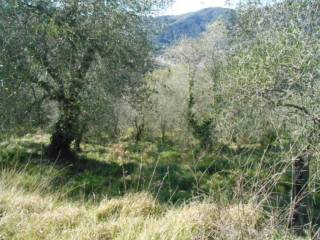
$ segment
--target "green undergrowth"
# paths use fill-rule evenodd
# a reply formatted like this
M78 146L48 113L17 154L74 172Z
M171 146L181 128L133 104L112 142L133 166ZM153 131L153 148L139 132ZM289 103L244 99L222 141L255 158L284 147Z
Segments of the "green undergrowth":
M269 181L277 161L277 149L244 148L240 151L227 147L217 147L210 152L195 148L191 149L179 147L178 145L144 141L137 143L130 141L100 145L86 143L82 145L82 150L76 163L58 163L47 160L43 153L49 141L49 134L30 134L23 137L12 137L0 143L0 221L0 239L135 239L156 240L169 239L173 240L214 239L294 239L285 229L279 220L284 216L269 210L261 201L260 196L267 193L256 189L267 191L267 186L271 185L276 199L286 202L289 175L286 171L275 184Z
M62 186L69 199L90 199L93 195L97 200L107 196L120 196L126 193L133 193L141 191L145 191L150 193L162 202L182 203L191 199L209 196L222 201L238 199L241 194L256 191L257 182L263 183L268 180L272 171L279 162L276 152L257 149L249 149L236 152L230 148L218 148L214 151L209 153L198 149L192 149L182 150L178 145L157 143L147 141L136 143L130 141L114 144L99 145L86 143L82 145L82 150L77 163L71 164L67 163L63 165L47 160L43 155L44 149L48 143L50 137L45 134L32 134L17 138L12 138L0 144L0 162L2 170L11 169L24 170L24 176L19 183L26 189L32 189L42 178L49 179L51 183L45 191L52 192L60 191ZM278 179L273 189L285 202L290 186L288 179L290 175L284 173L280 180Z

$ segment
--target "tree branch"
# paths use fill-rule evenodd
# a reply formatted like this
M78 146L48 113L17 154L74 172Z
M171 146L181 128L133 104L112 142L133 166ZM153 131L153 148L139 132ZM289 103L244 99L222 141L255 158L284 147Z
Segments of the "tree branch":
M293 108L297 110L298 110L306 115L311 116L311 115L308 109L305 107L297 105L295 104L286 103L282 104L278 104L278 106L284 107Z
M42 51L38 49L40 48L34 47L32 49L34 53L35 58L38 60L45 69L47 73L51 76L52 79L56 81L59 86L59 91L56 91L57 99L62 98L64 98L64 85L63 80L60 76L57 69L51 65L46 52L48 52L47 48L48 48L45 43L45 40L43 40L43 45L44 43L45 47ZM50 89L51 86L44 82L40 82L40 84L38 84L48 92L52 91Z
M86 51L81 62L80 66L78 70L78 76L80 79L84 79L90 67L92 62L94 61L95 53L95 47L90 46Z
M283 104L278 104L278 106L284 107L293 108L301 112L305 115L309 116L314 123L318 125L320 125L320 117L312 114L310 112L306 107L297 105L295 104L285 103Z

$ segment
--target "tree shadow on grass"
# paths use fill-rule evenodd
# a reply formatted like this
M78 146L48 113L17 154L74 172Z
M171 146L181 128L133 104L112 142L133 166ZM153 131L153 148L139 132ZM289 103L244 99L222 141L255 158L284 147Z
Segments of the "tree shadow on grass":
M1 171L16 169L19 173L23 172L24 178L20 179L21 183L20 185L29 190L36 188L31 186L35 186L42 181L50 180L45 191L47 193L58 193L71 200L100 200L106 196L110 197L122 195L131 192L148 191L163 202L182 202L192 198L194 190L195 180L191 173L186 169L178 164L158 163L141 163L137 161L127 161L124 163L113 161L103 161L87 157L80 155L76 162L69 162L49 161L44 155L45 144L30 142L25 142L12 146L2 146L0 149L0 163ZM107 153L100 149L100 153Z
M161 202L182 203L196 197L205 195L217 186L221 189L220 182L232 193L228 197L232 198L235 180L231 174L233 170L241 170L244 176L251 177L255 175L254 165L265 153L261 151L236 153L224 151L221 155L214 153L209 154L191 170L191 165L187 166L178 162L172 161L173 157L176 161L177 157L172 147L163 146L151 154L154 161L141 163L139 159L123 162L87 156L105 156L110 154L109 149L101 146L85 149L76 162L56 162L50 161L43 155L46 144L29 141L12 144L0 144L0 182L2 179L3 173L13 171L17 176L12 175L12 180L25 190L30 192L38 190L38 186L45 182L45 188L40 192L44 194L53 194L72 201L84 200L97 202L106 197L122 196L127 193L146 191L151 193ZM290 186L287 182L283 183L280 182L275 190L282 199L286 207ZM316 194L314 202L315 215L319 216L320 208L320 194ZM266 169L273 165L276 158L277 150L271 149L270 161L266 162ZM245 159L252 168L248 169L239 165L242 161L235 162L232 156ZM143 154L144 145L140 147L134 146L132 153ZM203 186L199 180L199 175L203 176ZM155 160L162 155L164 162ZM218 195L224 195L219 189ZM280 198L277 198L277 207ZM249 156L251 160L247 161Z
M23 170L24 177L19 180L25 189L32 190L43 181L49 182L44 192L60 194L71 200L83 199L88 200L99 200L105 197L120 196L124 194L145 191L150 192L161 201L177 203L186 201L194 197L217 191L221 194L222 187L232 198L234 186L237 180L235 175L231 174L234 170L243 172L243 175L250 177L254 171L255 162L265 153L257 151L253 154L244 152L236 155L232 152L224 152L220 154L215 152L209 153L199 162L193 163L187 160L193 156L183 156L187 159L181 159L181 154L171 146L157 146L151 153L147 152L148 160L142 161L143 156L151 143L146 142L128 147L129 155L124 162L114 158L107 147L92 145L87 145L76 161L70 162L50 161L43 154L47 144L30 140L4 144L0 144L0 166L2 171L12 169ZM242 167L242 161L234 161L234 157L245 159L250 168ZM249 155L251 160L247 161Z

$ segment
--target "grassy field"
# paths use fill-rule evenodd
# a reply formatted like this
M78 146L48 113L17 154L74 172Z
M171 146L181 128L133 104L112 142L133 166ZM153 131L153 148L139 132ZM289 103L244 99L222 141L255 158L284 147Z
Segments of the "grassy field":
M271 171L260 169L273 169L275 162L271 162L273 151L247 150L235 153L233 149L222 149L214 154L204 153L191 149L180 150L172 144L157 144L149 142L133 143L129 141L104 146L93 144L84 144L82 152L77 164L63 165L51 162L43 157L42 152L49 139L47 134L35 134L17 138L11 138L1 143L0 148L1 165L0 186L0 239L146 239L188 239L192 240L209 239L294 239L285 229L284 215L279 204L279 211L269 211L264 197L269 193L265 185L272 186L275 196L285 202L286 198L281 196L281 191L285 191L288 186L286 173L276 179ZM273 180L279 183L273 185Z

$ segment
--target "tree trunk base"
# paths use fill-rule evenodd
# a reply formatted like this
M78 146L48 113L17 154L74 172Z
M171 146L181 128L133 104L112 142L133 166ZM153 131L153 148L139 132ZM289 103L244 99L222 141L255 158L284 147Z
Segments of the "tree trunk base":
M309 163L311 155L308 151L304 151L300 156L298 156L295 160L293 164L293 170L292 193L292 215L290 221L289 226L295 234L300 235L304 235L304 231L308 222L308 209L309 205L308 196L309 169Z
M77 158L76 154L71 150L71 144L73 140L63 135L64 134L54 133L51 139L51 142L46 151L46 154L49 159L56 162L72 162L76 160Z

